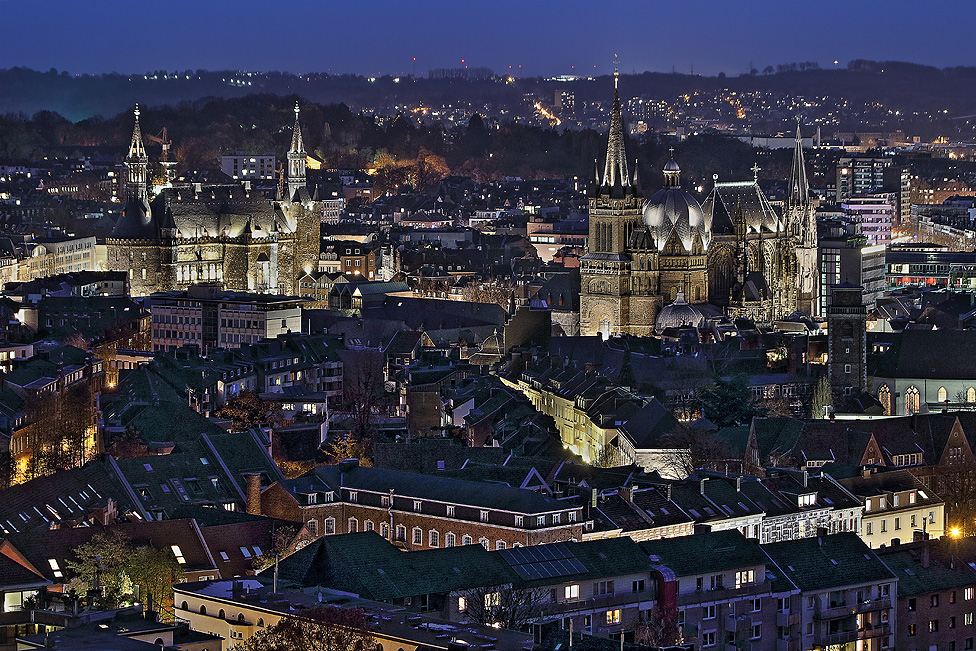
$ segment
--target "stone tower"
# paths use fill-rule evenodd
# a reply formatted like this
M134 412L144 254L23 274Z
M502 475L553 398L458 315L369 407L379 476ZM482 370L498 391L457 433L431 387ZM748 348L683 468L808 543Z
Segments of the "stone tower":
M129 151L125 160L126 174L125 197L126 201L137 200L148 205L148 157L142 140L140 122L139 123L140 111L137 103L134 109L135 121Z
M306 189L306 159L307 155L304 146L302 137L299 117L300 113L300 107L296 101L295 110L295 121L291 145L287 155L288 168L287 179L287 196L283 198L290 201L297 201L296 194L300 189Z
M835 405L843 405L849 396L859 395L867 390L866 338L867 310L863 300L863 287L849 283L831 286L831 300L827 310L828 332L828 374Z
M624 131L618 89L618 77L615 72L615 88L608 139L608 145L602 178L597 164L589 194L589 224L588 251L581 261L581 273L580 330L583 335L601 334L605 337L622 332L632 332L631 295L631 272L632 258L628 251L632 234L642 226L642 201L636 181L630 174L626 158ZM655 313L639 320L646 326L647 332L633 332L637 334L650 334L653 329Z
M789 189L786 206L788 232L795 243L797 270L797 310L811 316L816 308L819 282L817 227L815 213L815 206L810 197L805 168L799 119L798 119Z

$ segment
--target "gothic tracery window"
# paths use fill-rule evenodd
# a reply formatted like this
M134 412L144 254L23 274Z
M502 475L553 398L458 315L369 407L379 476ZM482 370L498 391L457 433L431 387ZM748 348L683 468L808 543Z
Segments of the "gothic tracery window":
M910 386L905 392L905 402L906 414L910 415L918 413L920 409L920 397L919 390L914 386Z
M885 415L892 415L891 406L891 393L887 385L882 385L878 393L878 399L883 407Z

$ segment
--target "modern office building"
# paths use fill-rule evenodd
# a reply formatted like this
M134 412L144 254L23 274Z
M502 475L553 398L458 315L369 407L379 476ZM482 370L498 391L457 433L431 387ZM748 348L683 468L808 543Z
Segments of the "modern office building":
M301 332L301 305L306 300L296 297L238 292L221 292L219 284L199 284L182 291L173 291L151 295L151 302L153 350L167 350L189 344L197 344L203 352L215 347L235 348L286 333Z

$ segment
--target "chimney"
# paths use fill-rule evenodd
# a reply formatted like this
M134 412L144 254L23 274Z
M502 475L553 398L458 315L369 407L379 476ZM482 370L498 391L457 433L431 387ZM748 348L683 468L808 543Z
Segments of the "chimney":
M666 498L670 501L672 498L672 485L673 484L669 483L666 486Z
M926 542L924 542L921 551L921 564L923 568L929 568L930 562L930 545Z
M802 473L802 484L804 488L808 488L808 479L809 475L807 470L803 470Z
M618 495L623 499L628 502L633 502L633 493L634 489L633 485L629 486L621 487L618 491Z
M699 480L699 485L700 493L701 495L705 495L705 489L707 478L704 477Z
M255 515L261 515L261 474L256 472L244 473L246 484L246 509L248 514Z
M741 492L742 478L741 476L738 476L734 479L736 479L736 492Z

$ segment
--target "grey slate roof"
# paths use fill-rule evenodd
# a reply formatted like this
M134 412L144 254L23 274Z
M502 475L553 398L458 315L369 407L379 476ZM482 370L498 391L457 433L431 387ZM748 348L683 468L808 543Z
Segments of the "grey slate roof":
M829 536L806 538L765 545L761 547L793 583L803 591L820 591L842 586L893 581L898 578L855 533L842 533Z

